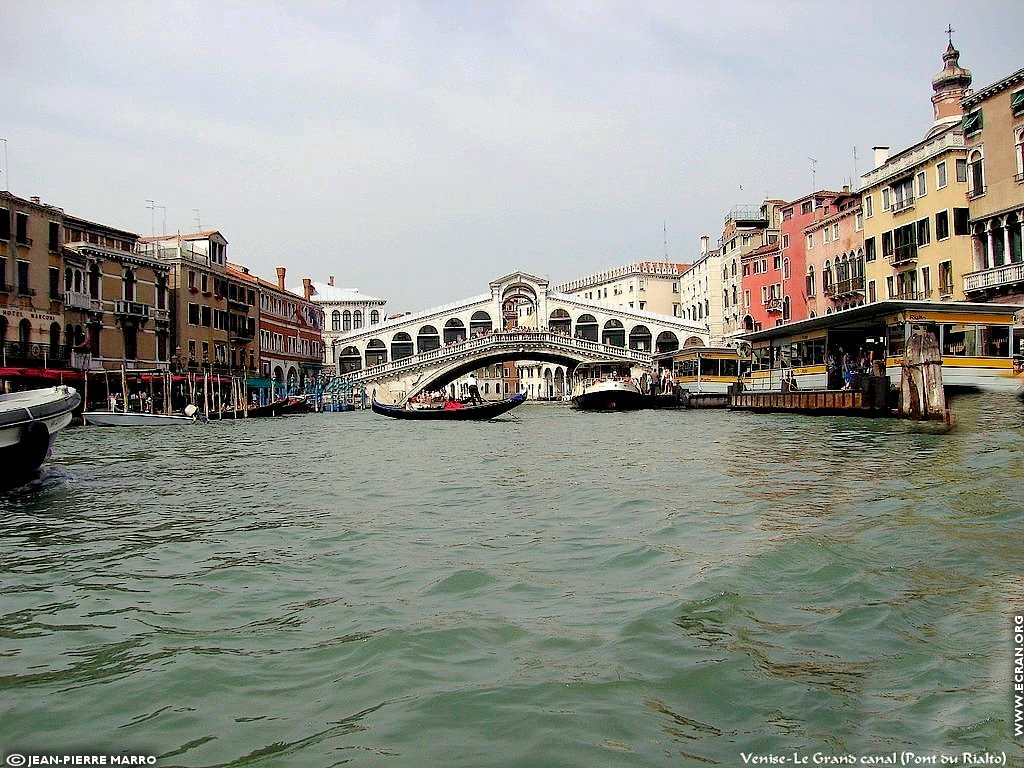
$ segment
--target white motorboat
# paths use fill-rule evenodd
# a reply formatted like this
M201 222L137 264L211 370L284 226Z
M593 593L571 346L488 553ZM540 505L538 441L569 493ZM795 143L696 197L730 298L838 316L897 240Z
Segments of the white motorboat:
M198 419L198 409L193 405L188 405L185 410L185 414L171 414L149 413L130 411L92 411L82 412L83 420L86 425L105 426L145 427L164 426L182 426L195 423Z
M48 457L57 433L69 424L74 410L81 401L80 395L71 387L61 385L52 387L0 395L0 482L5 485L17 484L28 479L30 474L36 471Z
M612 366L595 364L590 366L581 366L577 369L571 395L572 405L581 410L634 410L644 407L645 398L636 382L625 372L617 370Z

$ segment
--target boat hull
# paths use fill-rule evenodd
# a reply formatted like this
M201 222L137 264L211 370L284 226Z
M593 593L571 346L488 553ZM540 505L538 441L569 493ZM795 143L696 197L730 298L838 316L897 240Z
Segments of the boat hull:
M486 420L494 418L509 411L525 402L525 395L519 394L505 400L453 409L438 408L434 409L408 409L397 406L383 404L373 400L371 404L372 410L376 413L394 418L408 420L432 420L443 421Z
M643 408L647 405L645 397L635 385L630 382L620 380L616 381L588 382L579 386L572 396L573 407L579 410L592 410L613 411L636 410Z
M7 487L20 484L30 479L49 456L57 433L69 424L74 410L82 400L74 388L59 386L49 388L9 394L0 396L0 484Z
M86 412L82 414L85 425L102 426L148 427L157 426L182 426L194 423L194 419L183 415L152 414L128 412L129 413L107 412Z

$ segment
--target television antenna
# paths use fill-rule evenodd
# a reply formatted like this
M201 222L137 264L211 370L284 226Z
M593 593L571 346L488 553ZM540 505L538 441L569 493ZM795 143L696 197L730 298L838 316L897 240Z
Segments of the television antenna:
M816 165L818 160L812 157L808 156L807 160L810 160L811 164L811 180L812 178L811 190L812 194L816 190L815 183Z

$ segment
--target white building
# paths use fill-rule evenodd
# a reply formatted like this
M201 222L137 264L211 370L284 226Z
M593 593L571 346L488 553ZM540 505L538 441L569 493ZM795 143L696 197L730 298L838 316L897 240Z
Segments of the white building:
M324 311L324 325L325 363L328 370L337 371L337 339L343 335L352 331L382 323L387 319L384 308L387 300L365 295L355 288L341 288L334 285L335 277L331 275L328 283L312 282L311 300L321 305Z
M586 300L632 308L672 317L682 317L679 295L679 278L688 270L690 265L672 262L658 262L645 261L630 264L578 279L555 287L555 291Z
M679 297L682 318L705 326L709 332L711 345L715 346L723 344L724 328L724 310L722 297L724 288L723 267L723 259L720 250L709 250L710 238L706 235L701 237L701 255L679 279Z

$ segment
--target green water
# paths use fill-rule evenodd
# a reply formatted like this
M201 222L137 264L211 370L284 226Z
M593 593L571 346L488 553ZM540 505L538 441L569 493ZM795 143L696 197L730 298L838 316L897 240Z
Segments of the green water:
M1006 753L1011 765L1019 755L1010 737L1011 614L1023 610L1024 409L1009 396L958 399L959 427L950 435L920 433L904 422L700 412L578 413L559 406L524 405L516 420L445 424L398 422L367 413L327 414L173 429L69 429L59 436L53 461L33 487L1 497L0 754L146 754L163 766L739 766L742 753L878 754L907 749L923 754Z

